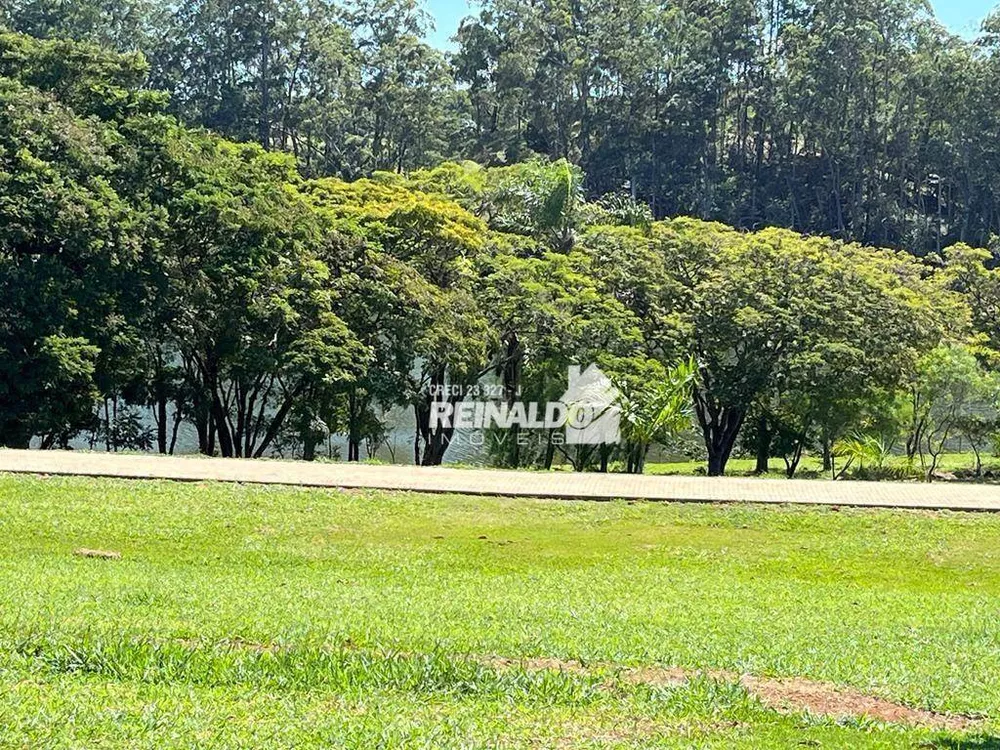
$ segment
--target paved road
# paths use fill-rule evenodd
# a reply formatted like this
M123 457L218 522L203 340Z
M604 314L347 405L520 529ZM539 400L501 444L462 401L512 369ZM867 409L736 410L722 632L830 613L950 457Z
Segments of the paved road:
M946 483L843 482L746 478L666 477L557 472L524 472L420 467L314 463L268 460L248 460L195 457L174 457L75 452L0 450L0 472L166 479L194 481L209 480L345 488L368 488L446 493L603 500L624 498L665 501L783 503L986 511L1000 511L1000 487Z

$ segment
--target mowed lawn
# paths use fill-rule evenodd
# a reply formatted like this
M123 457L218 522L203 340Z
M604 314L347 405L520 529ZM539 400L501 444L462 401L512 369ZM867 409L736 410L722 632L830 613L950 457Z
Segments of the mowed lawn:
M1000 517L994 515L735 506L564 502L159 482L17 477L0 475L0 747L282 747L425 748L726 747L1000 747ZM981 718L971 729L956 731L774 710L720 672L815 679L917 707ZM628 680L626 667L680 667L715 671L680 685ZM121 553L121 560L80 557L81 548Z

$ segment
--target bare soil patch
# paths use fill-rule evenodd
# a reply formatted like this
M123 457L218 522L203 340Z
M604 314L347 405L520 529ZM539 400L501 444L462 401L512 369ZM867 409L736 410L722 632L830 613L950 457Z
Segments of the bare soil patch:
M625 668L619 676L628 683L676 687L700 676L727 682L738 682L765 705L777 711L791 713L804 712L837 718L867 718L883 722L950 730L966 730L975 727L979 720L973 717L942 713L916 708L864 693L852 688L801 678L770 678L739 674L722 670L691 670L680 668L655 667ZM593 671L578 661L549 658L516 659L489 657L480 661L498 669L519 667L528 670L551 670L579 674L587 674Z
M75 549L73 553L77 557L110 560L119 560L123 557L120 552L114 551L83 548Z
M725 682L738 682L766 706L782 713L806 713L837 718L867 718L882 722L956 731L973 729L982 721L981 717L950 714L915 708L907 705L864 693L856 689L798 677L786 678L761 677L722 670L700 670L675 667L619 667L607 664L588 665L576 660L567 660L551 657L512 658L487 655L470 655L463 657L493 669L521 669L529 671L553 671L585 676L601 671L617 671L618 678L628 683L658 686L678 686L698 678L707 678ZM224 645L236 649L245 649L258 652L275 652L282 649L278 645L256 643L237 638L225 641ZM203 644L193 641L182 641L185 645L193 648ZM348 641L341 647L353 651L354 645Z
M780 711L804 711L820 715L839 717L865 717L885 722L954 730L968 729L976 723L975 719L965 716L940 713L911 707L874 696L868 695L854 689L800 678L762 678L745 675L740 678L740 682L765 705Z

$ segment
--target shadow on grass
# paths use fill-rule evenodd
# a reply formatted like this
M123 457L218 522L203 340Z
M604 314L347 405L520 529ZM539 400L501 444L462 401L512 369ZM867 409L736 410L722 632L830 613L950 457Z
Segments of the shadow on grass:
M990 735L980 735L960 738L947 738L935 740L923 747L936 750L1000 750L1000 736Z

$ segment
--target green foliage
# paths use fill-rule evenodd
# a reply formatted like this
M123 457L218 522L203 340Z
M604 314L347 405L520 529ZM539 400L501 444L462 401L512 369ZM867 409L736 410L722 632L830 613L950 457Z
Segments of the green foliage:
M425 43L431 20L415 0L270 0L250 4L226 0L7 0L0 9L0 26L42 38L86 41L129 54L127 67L149 66L151 89L169 93L169 111L191 126L210 128L232 139L292 153L307 176L371 177L380 171L404 172L454 158L513 168L535 159L564 160L577 172L535 204L548 223L563 216L567 198L585 186L586 196L628 195L608 216L612 223L644 223L646 218L689 215L751 229L772 225L869 244L936 253L958 241L986 246L1000 230L1000 193L994 183L1000 122L994 109L1000 60L996 17L986 23L975 40L949 34L917 0L880 3L864 0L773 2L593 2L486 0L460 25L453 54L444 54ZM97 51L59 40L51 62L71 73ZM567 248L573 240L565 225L557 233Z
M853 464L857 464L857 469L862 470L866 468L881 470L892 453L895 446L895 441L884 435L877 435L861 433L854 433L834 443L833 454L845 462L840 470L840 476L844 476Z
M305 174L332 175L353 179L383 170L395 171L433 164L451 155L452 142L462 129L461 99L443 54L423 42L428 22L411 0L352 0L348 2L265 2L249 5L227 1L187 0L165 6L155 22L161 36L146 49L152 63L151 83L171 94L171 111L187 122L211 128L232 139L258 142L263 148L294 152Z
M940 456L944 451L949 440L963 433L971 440L977 455L976 473L980 471L979 454L980 447L995 428L999 416L1000 380L997 373L985 370L971 347L952 344L938 346L924 355L917 363L911 390L911 429L908 438L911 454L914 446L924 465L925 453L931 458L925 467L927 479L933 478Z
M155 43L157 35L163 31L165 5L157 0L82 0L71 2L60 0L9 0L0 7L0 26L40 38L71 39L88 41L121 52L139 49L149 50Z
M638 0L610 4L489 0L459 28L456 79L467 86L474 129L470 154L487 163L517 162L532 154L571 159L587 173L589 195L599 196L624 189L657 216L690 215L754 229L770 224L867 243L935 252L961 239L985 245L997 230L995 185L997 117L991 103L997 94L998 47L994 21L977 42L950 35L919 2L872 3L868 0L791 3L753 1L669 4Z
M642 385L626 379L619 379L616 383L619 393L618 405L620 409L622 439L625 443L627 473L642 473L649 449L654 444L666 445L679 434L690 427L693 415L691 403L691 392L697 373L697 365L693 359L665 370L654 363L650 371L645 372Z
M30 88L51 93L63 105L83 116L94 115L102 119L116 119L157 110L165 104L166 98L161 93L141 90L148 72L148 64L140 53L116 54L92 45L63 40L40 41L18 34L0 33L0 78L13 79Z
M19 352L0 348L0 441L9 446L26 448L32 436L41 436L43 447L61 446L80 429L90 426L98 394L94 382L95 360L99 350L82 338L48 335L33 343L30 350Z
M647 230L624 227L591 229L582 240L609 289L643 321L649 353L667 363L686 351L694 354L699 367L699 384L695 390L696 411L710 458L710 473L722 473L750 407L759 402L786 431L798 436L789 468L791 472L815 433L828 446L863 417L885 392L893 392L920 354L934 345L947 332L957 336L966 329L968 313L960 297L946 290L912 257L774 229L743 235L723 226L685 218L655 223Z
M83 428L110 449L146 440L130 419L144 409L153 419L157 451L171 452L182 424L194 426L202 452L251 457L281 450L312 459L321 440L343 433L351 461L383 439L388 412L398 407L413 408L417 461L443 462L452 433L430 425L431 406L442 394L455 403L484 378L496 378L505 400L556 400L570 366L598 363L621 380L627 410L625 443L567 455L577 468L621 463L641 471L647 450L676 432L688 386L713 475L722 473L752 409L763 452L783 455L790 476L805 453L817 449L829 460L835 444L853 432L887 433L909 423L908 453L939 453L948 437L960 435L980 451L996 430L989 380L998 364L997 283L988 253L961 244L932 259L774 228L749 232L687 216L656 222L634 186L614 185L605 198L587 204L584 174L574 162L575 126L560 133L568 151L554 161L539 157L495 167L450 162L405 173L413 138L402 133L392 76L366 81L368 101L358 111L376 115L380 136L364 146L370 179L309 178L314 169L278 148L300 137L295 87L319 85L306 71L342 61L345 76L357 72L338 56L363 39L364 70L393 68L402 53L421 59L418 18L411 4L390 0L343 14L321 4L295 10L278 3L248 14L226 5L189 2L172 15L210 41L205 60L239 62L230 115L245 129L256 111L260 145L234 142L182 125L167 114L165 98L144 88L146 64L139 54L117 55L86 44L0 34L0 289L6 302L0 322L0 411L7 443L62 444ZM944 381L970 384L965 396L941 384L931 353L943 340L947 351L971 341L960 361L976 366ZM183 107L216 112L216 69L198 68ZM529 456L505 447L493 456L504 465L551 465L557 445L549 429ZM305 45L298 84L282 78L270 44ZM218 36L233 23L246 32L246 49L229 51ZM74 406L33 375L41 362ZM254 58L276 65L274 81L249 65ZM77 356L56 356L51 344L73 341ZM293 95L278 106L274 98L281 82ZM674 368L693 358L698 377Z
M56 97L57 93L100 110L104 90L94 90L94 81L108 78L107 55L86 47L80 56L67 55L75 63L66 85L54 71L59 45L38 43L12 35L0 35L0 57L25 80L50 87L45 91L15 78L0 76L0 295L4 301L0 317L0 443L24 446L35 435L46 445L63 444L80 429L90 425L100 374L97 370L101 350L110 349L119 333L119 304L133 281L140 245L141 211L120 196L113 187L122 165L119 136L113 123L81 115Z

